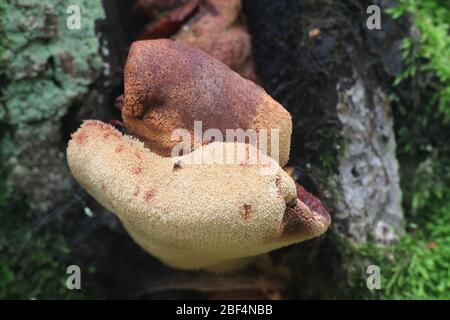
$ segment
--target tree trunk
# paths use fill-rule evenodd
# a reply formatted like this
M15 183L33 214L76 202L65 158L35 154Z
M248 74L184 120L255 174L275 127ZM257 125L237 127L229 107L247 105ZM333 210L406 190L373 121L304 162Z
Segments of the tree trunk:
M297 271L299 282L297 289L301 297L325 297L344 296L349 270L350 257L345 256L348 249L348 241L356 243L374 242L388 244L396 241L402 232L403 222L398 166L395 152L396 146L389 100L389 88L395 76L400 72L402 63L400 44L408 29L407 21L394 21L383 13L380 30L369 30L365 24L369 16L365 11L370 4L377 4L383 9L388 5L387 1L347 1L245 0L244 5L245 16L253 39L253 50L259 75L263 85L273 97L283 104L293 115L294 127L290 165L296 166L297 180L325 201L332 214L333 221L332 230L325 235L324 239L315 240L314 250L301 245L289 249L291 269ZM304 267L299 267L299 259L303 260Z

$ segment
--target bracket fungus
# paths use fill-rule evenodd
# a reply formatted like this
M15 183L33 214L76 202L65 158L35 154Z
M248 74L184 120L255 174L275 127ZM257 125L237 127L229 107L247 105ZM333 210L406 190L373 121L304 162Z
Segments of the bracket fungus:
M241 0L210 0L209 2L201 1L199 7L198 11L180 30L175 36L174 39L200 49L225 64L245 78L255 81L257 78L252 57L251 38L244 24L240 19L241 6Z
M131 46L124 72L125 91L122 118L128 131L143 140L150 149L164 156L169 156L178 142L172 138L173 131L180 128L186 129L193 135L195 121L202 121L202 130L217 129L224 134L227 129L257 130L277 130L277 150L280 164L284 166L289 158L292 121L289 112L266 93L264 89L249 80L245 79L222 63L200 50L172 40L163 39L159 40L136 41ZM268 154L271 155L272 135L268 134Z
M167 38L172 37L176 40L200 49L228 66L245 78L257 82L257 77L251 51L251 39L241 15L241 0L212 0L204 1L196 0L163 2L152 0L138 0L133 6L131 13L136 16L146 14L154 20L148 24L140 35L139 40ZM170 9L168 13L165 9Z
M320 201L297 184L279 165L287 164L291 132L291 118L289 113L260 87L243 78L226 66L197 49L169 40L138 41L132 45L125 70L125 99L122 115L128 134L123 134L112 126L97 120L86 120L72 136L67 149L68 165L74 177L86 191L111 212L115 213L133 239L145 250L169 266L189 270L205 269L219 271L228 271L240 267L250 258L278 248L317 237L326 231L331 221L329 214ZM251 144L237 141L204 141L191 152L180 156L170 156L170 150L174 145L170 135L175 128L187 128L191 131L194 120L202 120L205 128L280 129L280 162Z
M249 165L237 159L232 163L216 163L219 148L226 149L227 144L236 145L240 143L214 142L197 149L190 154L175 158L164 158L145 148L143 143L132 137L122 134L110 125L94 120L85 122L73 135L67 150L68 163L74 177L98 202L117 215L128 232L140 246L170 266L182 269L193 269L208 268L213 270L223 264L231 267L243 259L261 254L287 245L299 242L318 236L326 230L330 222L329 214L298 198L294 181L275 161L259 151L255 151L260 159L258 163ZM205 164L200 165L190 162L187 157L200 155ZM255 147L245 144L250 150Z

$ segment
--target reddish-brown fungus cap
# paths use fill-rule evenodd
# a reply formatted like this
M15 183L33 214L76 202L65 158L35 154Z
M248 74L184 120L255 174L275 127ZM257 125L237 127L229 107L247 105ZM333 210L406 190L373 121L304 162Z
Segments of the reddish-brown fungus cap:
M268 129L268 155L274 154L271 150L271 129L278 131L279 142L273 144L278 149L280 165L284 165L288 162L292 125L291 116L282 106L268 95L262 88L250 81L245 79L225 65L202 51L173 40L156 40L136 41L131 47L125 69L125 105L122 112L123 120L129 132L144 141L149 148L160 155L169 156L172 150L180 141L173 140L172 135L175 129L186 129L193 135L195 121L201 121L203 132L209 129L218 129L222 134L225 141L227 129L258 130ZM202 141L203 144L210 141Z

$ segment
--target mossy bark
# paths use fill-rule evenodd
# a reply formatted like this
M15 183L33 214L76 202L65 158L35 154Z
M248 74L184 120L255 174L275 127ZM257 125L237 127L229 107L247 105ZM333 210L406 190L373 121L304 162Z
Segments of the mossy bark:
M349 288L350 268L349 244L371 241L382 243L394 243L404 227L399 182L398 164L395 153L395 140L389 100L389 88L394 78L402 69L400 46L401 40L408 31L408 21L394 21L382 13L381 29L369 30L365 24L369 16L366 12L368 5L377 4L383 9L392 4L387 1L348 1L244 0L244 12L252 37L257 70L265 88L293 114L294 129L290 164L296 167L298 181L322 199L331 211L333 219L332 229L321 239L284 250L291 267L298 280L294 286L295 295L303 297L344 297Z

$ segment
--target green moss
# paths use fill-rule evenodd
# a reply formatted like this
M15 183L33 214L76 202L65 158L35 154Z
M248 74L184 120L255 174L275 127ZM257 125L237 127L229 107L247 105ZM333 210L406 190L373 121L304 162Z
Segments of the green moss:
M0 226L0 268L0 299L42 299L55 298L62 299L91 297L93 292L67 290L66 285L67 276L66 269L70 262L70 251L63 238L49 233L35 233L31 227L31 217L25 213L27 208L20 208L8 202L0 202L0 217L2 222Z
M334 127L332 131L328 128L318 130L316 139L320 141L326 141L328 146L323 146L317 153L319 158L317 162L323 172L325 176L332 176L336 172L338 165L338 161L337 156L341 149L341 147L344 143L341 135L336 133L337 129Z
M353 297L375 299L450 299L450 219L434 218L425 225L424 231L417 230L403 237L397 246L377 246L373 244L367 244L359 248L354 254L358 263L354 264L363 267L369 264L374 264L379 266L381 270L381 290L367 290L364 274L365 268L359 268L353 275L352 286L354 290ZM445 209L446 216L450 218L450 206Z
M404 39L402 46L406 69L396 79L395 84L399 84L406 79L413 78L419 73L430 73L433 77L428 85L429 89L435 91L426 108L436 108L439 113L444 116L446 121L450 122L450 26L448 22L450 14L450 2L435 0L400 0L398 6L388 9L388 13L397 18L408 12L413 16L415 25L419 32L417 40L411 37Z
M404 192L404 208L409 222L407 232L396 246L378 246L371 243L352 249L356 268L353 274L353 296L364 298L393 299L450 299L450 158L447 153L436 150L431 156L422 161L412 157L409 166L402 166L402 184ZM364 267L369 263L380 266L382 277L382 290L369 291L365 284ZM410 154L415 154L414 150L410 150Z

